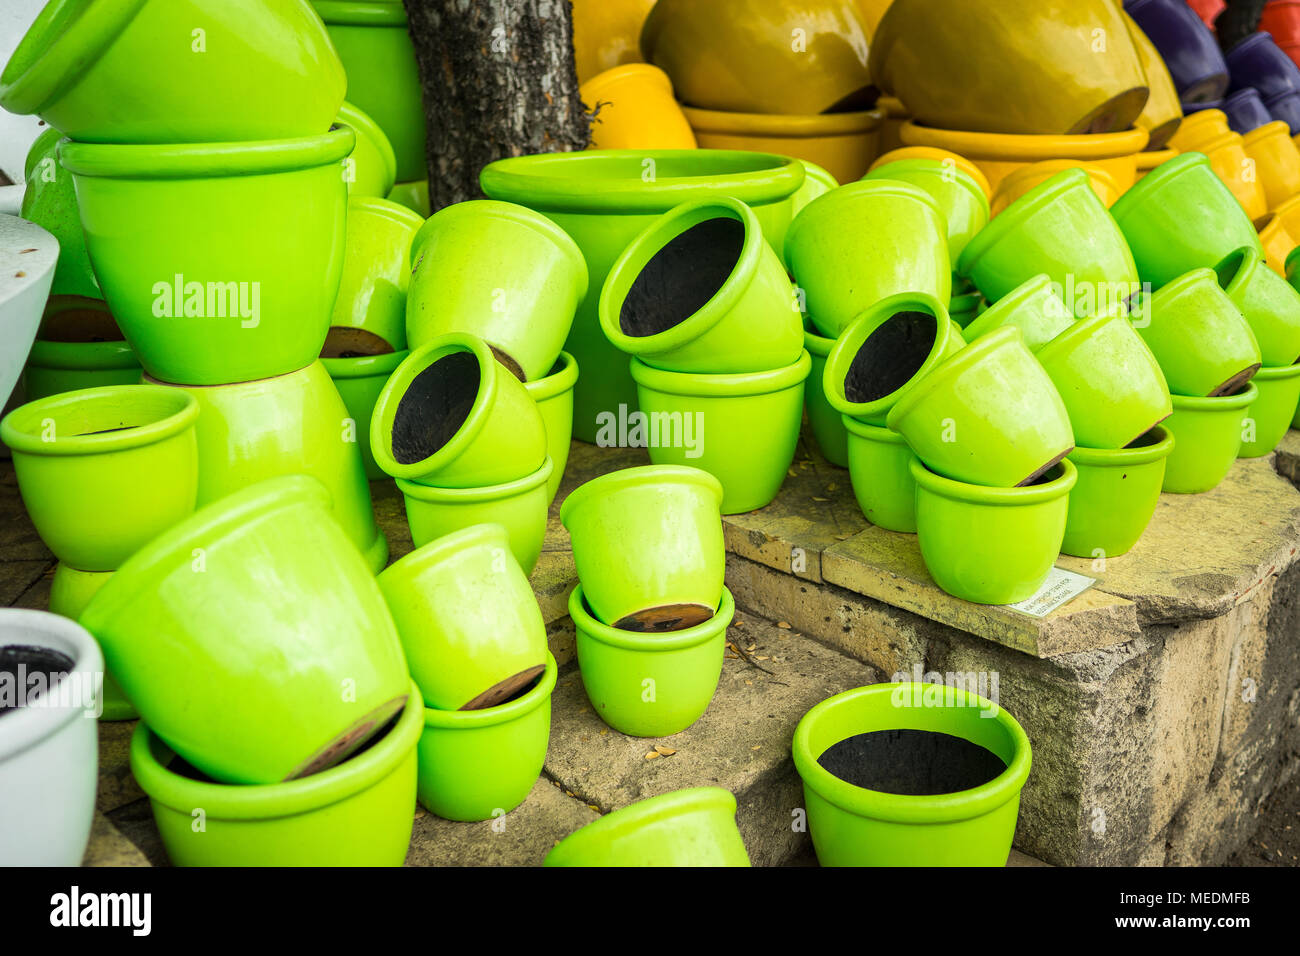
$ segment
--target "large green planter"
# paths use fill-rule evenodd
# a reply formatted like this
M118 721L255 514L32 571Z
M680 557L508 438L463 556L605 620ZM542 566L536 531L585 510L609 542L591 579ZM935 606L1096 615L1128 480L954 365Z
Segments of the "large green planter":
M873 169L864 176L864 180L880 179L905 182L917 187L932 196L943 214L947 227L946 239L952 268L954 272L960 256L971 240L988 224L990 217L989 200L981 186L965 171L951 161L925 158L911 158L893 161Z
M725 587L717 612L702 624L676 631L641 633L611 627L598 621L588 609L580 583L569 596L569 612L575 626L577 655L584 688L596 714L613 729L633 737L659 737L673 735L692 725L708 708L720 678L728 628L736 609L731 594Z
M488 344L475 336L457 333L440 336L411 352L381 389L371 420L370 445L377 464L390 476L437 487L470 488L510 483L535 473L545 462L547 437L540 411L519 380L496 359Z
M819 449L826 460L841 467L849 467L848 436L840 413L832 407L822 386L828 356L836 341L826 338L811 330L804 330L804 346L810 355L811 363L810 380L813 384L805 389L805 411Z
M169 860L175 865L239 867L256 866L402 866L409 847L414 817L417 771L417 742L421 733L423 709L413 683L401 715L373 745L339 765L302 779L259 785L232 786L196 778L190 769L177 767L180 759L143 721L135 730L130 744L131 772L150 800L156 824ZM203 810L203 827L196 826L198 808Z
M1254 334L1259 347L1263 365L1267 367L1285 367L1300 360L1300 293L1269 267L1265 258L1253 248L1247 247L1234 253L1224 262L1217 265L1215 270L1229 298L1242 313Z
M347 78L319 18L304 1L214 4L200 0L51 0L27 32L0 77L0 106L12 113L34 113L78 142L129 143L218 143L315 135L329 126L342 102Z
M1288 431L1300 405L1300 363L1278 368L1261 368L1252 381L1258 388L1259 396L1249 407L1244 423L1245 429L1238 457L1249 458L1267 455L1274 450Z
M223 384L273 376L304 367L316 358L326 335L343 263L347 196L340 163L353 150L354 133L346 127L302 139L192 145L122 146L63 142L59 159L74 175L87 247L106 300L146 371L155 378L177 384Z
M396 183L386 198L410 209L425 218L432 215L427 178L418 180Z
M751 864L736 822L736 799L729 791L714 787L699 787L675 791L637 802L608 814L570 834L550 851L542 865L549 867L747 867Z
M814 200L797 215L785 238L785 257L799 287L803 290L808 314L822 334L836 339L854 318L883 298L903 292L924 293L946 303L951 295L952 269L946 241L947 229L943 215L931 195L912 185L885 180L866 180L842 186Z
M490 198L515 202L541 212L561 226L575 240L586 260L591 290L601 289L616 258L654 219L683 202L728 196L741 200L755 211L769 244L780 253L791 218L791 198L805 181L805 170L798 160L774 155L725 150L592 150L570 153L542 154L501 160L484 167L479 183ZM602 413L618 413L620 405L636 408L636 389L625 358L604 335L598 321L598 295L589 294L579 309L564 347L584 371L575 391L574 437L595 443Z
M416 213L387 199L355 196L349 199L346 238L342 275L331 321L332 329L352 329L364 333L357 338L368 346L367 352L379 351L380 342L399 352L407 347L406 324L407 292L411 273L410 260L412 242L423 221Z
M1139 274L1123 234L1093 190L1087 173L1077 167L1059 172L1012 203L969 243L959 260L958 273L971 278L988 301L995 303L1038 274L1047 274L1067 307L1078 319L1107 313L1138 289Z
M38 338L34 342L24 370L24 393L29 401L80 389L140 383L141 368L131 347L124 341L67 342L49 341Z
M795 766L803 781L809 829L819 862L824 866L1005 866L1015 830L1021 790L1031 769L1031 747L1023 730L1007 710L962 688L903 683L877 684L848 691L822 701L806 713L795 730L792 747ZM917 730L954 736L988 749L1006 764L1006 771L983 786L940 795L902 795L858 787L832 774L817 762L828 749L856 735L890 730Z
M312 478L296 476L265 481L220 499L154 539L124 564L91 601L80 621L103 646L108 665L148 725L191 764L219 782L272 784L329 769L363 745L401 709L411 688L401 645L372 571L330 513L328 491Z
M503 363L521 380L535 380L548 374L557 359L577 311L588 292L586 261L572 239L550 219L524 206L490 200L477 200L451 205L434 214L419 231L412 247L412 278L407 298L406 323L408 340L414 349L446 333L468 333L484 339Z
M1069 496L1069 504L1062 553L1085 558L1109 558L1127 553L1138 541L1154 514L1165 475L1166 462L1174 447L1174 437L1165 427L1157 426L1128 447L1109 449L1078 447L1067 457L1077 468L1078 479Z
M1076 318L1066 307L1048 275L1039 273L1005 295L963 327L963 336L970 342L1002 326L1013 326L1020 329L1027 347L1035 352L1072 326Z
M1075 445L1066 408L1045 370L1025 347L1018 329L1002 327L982 337L939 365L909 388L889 413L887 427L902 434L919 458L932 470L954 481L1005 488L1029 483L1065 456Z
M88 603L112 575L113 571L93 572L78 571L61 562L57 565L51 584L48 611L76 621ZM101 706L100 720L119 721L136 719L138 714L110 672L105 668L100 700Z
M916 487L910 469L912 451L902 436L886 428L868 424L846 415L841 418L848 435L848 453L851 482L857 500L864 516L874 525L895 532L912 533L916 531L915 497Z
M1162 491L1172 493L1201 493L1215 488L1229 472L1240 451L1245 431L1245 419L1260 393L1254 382L1249 382L1238 394L1216 397L1197 397L1173 396L1174 414L1163 424L1175 437L1175 446L1167 461Z
M366 476L369 481L382 480L388 477L375 461L369 439L372 414L380 392L397 366L409 356L409 350L372 355L360 355L353 357L322 358L321 363L331 379L345 406L349 418L353 421Z
M819 197L841 186L832 174L822 167L805 159L800 160L805 170L805 178L803 186L791 197L790 206L792 219L805 207ZM784 259L785 252L783 248L778 250Z
M92 268L85 244L72 175L58 164L57 147L63 136L61 131L51 128L42 133L32 144L25 163L24 174L25 189L21 207L22 217L48 230L59 241L59 254L50 291L51 296L77 296L101 300L102 294Z
M801 425L805 382L812 368L806 351L795 364L770 371L731 375L708 375L670 372L651 368L634 358L631 365L640 409L646 415L652 435L657 431L660 440L650 442L649 455L653 463L696 467L715 476L723 486L722 514L737 514L763 508L776 497L794 457Z
M580 372L576 360L568 352L561 352L559 359L548 376L525 383L525 390L534 400L542 417L546 433L548 454L553 466L546 483L548 508L557 494L569 456L572 436L574 411L574 391Z
M351 103L344 102L339 109L337 122L352 128L357 136L356 146L345 167L348 173L346 180L350 196L387 198L396 184L396 157L391 143L382 128L366 113Z
M1047 578L1060 551L1066 524L1069 495L1077 480L1077 468L1067 459L1053 467L1039 483L1024 487L989 487L954 481L934 473L915 457L909 468L917 485L916 508L917 531L922 557L935 582L947 593L974 603L1000 605L1016 603L1032 596Z
M673 630L711 618L722 595L725 566L725 549L720 512L723 490L716 477L693 467L655 465L622 469L591 480L572 491L561 506L560 518L570 535L575 564L590 608L601 622L626 630Z
M764 239L756 214L740 200L720 198L686 203L665 214L634 239L611 269L600 294L599 319L605 335L616 347L652 367L681 372L715 374L763 371L792 364L803 350L801 319L783 263Z
M1247 246L1262 254L1262 246L1252 222L1230 190L1214 172L1206 155L1191 151L1172 159L1147 174L1112 206L1110 212L1124 233L1143 281L1158 288L1193 269L1215 267L1234 251Z
M200 407L193 398L181 393L166 393L139 385L119 385L60 394L20 406L0 421L0 438L11 450L20 492L37 533L59 560L82 572L117 570L135 551L194 511L200 469L194 430Z
M552 693L558 676L555 658L547 651L545 669L530 690L512 700L486 709L449 711L426 708L419 746L418 802L443 819L466 821L490 820L514 809L526 799L542 770L549 742Z

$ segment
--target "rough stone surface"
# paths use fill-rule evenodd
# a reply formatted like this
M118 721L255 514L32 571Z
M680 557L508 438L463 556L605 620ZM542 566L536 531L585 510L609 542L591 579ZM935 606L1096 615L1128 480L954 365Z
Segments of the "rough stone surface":
M103 867L144 867L152 865L141 850L129 839L100 811L96 811L94 815L90 840L82 862L82 866Z
M129 748L130 739L138 721L102 721L98 722L99 742L99 783L96 803L99 811L107 813L139 799L144 795L130 771Z

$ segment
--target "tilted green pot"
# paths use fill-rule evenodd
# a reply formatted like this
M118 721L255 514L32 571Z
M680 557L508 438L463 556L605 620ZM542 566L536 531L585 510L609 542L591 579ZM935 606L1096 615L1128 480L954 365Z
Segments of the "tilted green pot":
M412 242L423 221L416 213L387 199L355 196L349 199L346 238L342 275L331 319L331 328L361 330L364 342L373 336L393 350L401 351L407 347L406 312Z
M110 571L96 572L85 572L74 569L61 562L57 565L51 584L48 611L76 621L88 603L115 572ZM139 715L109 671L105 668L100 701L102 707L100 719L110 721L135 720Z
M140 383L141 368L131 347L124 341L70 342L49 341L38 338L34 342L24 370L24 393L29 401L80 389Z
M52 128L42 133L32 144L24 166L24 189L21 208L22 217L41 226L55 236L59 243L59 254L50 291L51 296L81 296L96 300L103 297L91 266L84 239L72 175L59 165L57 149L64 133Z
M411 209L425 219L432 215L427 178L418 180L397 183L385 198Z
M950 161L922 158L910 158L893 161L874 168L862 178L866 180L882 179L910 183L932 196L943 214L947 227L946 239L952 268L955 272L960 256L971 240L988 224L990 217L989 200L983 189L970 175Z
M320 361L331 379L343 402L348 415L355 424L355 432L367 479L371 481L384 479L388 477L374 460L369 438L371 417L380 392L397 366L409 356L408 350L372 355L359 355L355 357L322 357Z
M571 446L574 412L574 389L579 378L580 371L574 356L562 351L559 358L548 376L525 383L525 390L535 401L543 420L546 434L548 454L553 466L546 483L547 507L554 500L566 467Z
M1175 446L1167 461L1162 491L1172 493L1201 493L1215 488L1229 472L1240 451L1245 431L1245 418L1261 393L1252 380L1238 394L1216 397L1197 397L1173 396L1174 414L1163 424L1175 437Z
M1269 267L1264 257L1253 248L1247 247L1232 253L1226 260L1214 268L1229 298L1242 313L1255 336L1264 366L1277 368L1291 365L1300 359L1300 293Z
M1128 447L1113 449L1098 449L1079 446L1067 457L1077 468L1078 479L1069 496L1069 507L1064 538L1061 548L1062 553L1085 558L1106 558L1125 554L1137 543L1155 512L1165 474L1167 460L1174 447L1173 434L1162 426L1157 426Z
M869 424L846 415L841 419L848 435L849 470L855 496L864 515L872 524L890 531L912 533L916 531L915 497L917 489L909 467L913 454L902 436L886 428Z
M1300 363L1280 368L1263 367L1251 381L1258 387L1259 396L1249 407L1244 423L1243 441L1237 457L1262 457L1273 451L1285 436L1300 405Z
M840 413L833 408L827 398L822 384L828 355L836 341L822 336L815 331L806 329L804 333L804 348L809 353L811 361L810 380L813 386L805 388L805 411L819 449L824 457L830 462L841 467L848 467L848 436Z
M1075 317L1062 301L1050 277L1044 273L1025 281L963 327L963 334L968 343L1002 326L1013 326L1020 329L1026 345L1031 351L1036 352L1074 324Z
M396 184L396 158L392 145L384 131L373 118L356 106L345 101L338 111L337 122L352 128L357 136L356 147L344 166L349 174L345 177L350 196L387 198Z

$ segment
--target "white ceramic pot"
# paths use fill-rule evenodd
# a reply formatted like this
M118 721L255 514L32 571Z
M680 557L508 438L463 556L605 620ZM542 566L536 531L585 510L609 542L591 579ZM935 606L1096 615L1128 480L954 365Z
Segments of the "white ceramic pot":
M44 229L18 217L0 214L0 343L0 405L10 395L27 359L49 294L59 250L58 241Z

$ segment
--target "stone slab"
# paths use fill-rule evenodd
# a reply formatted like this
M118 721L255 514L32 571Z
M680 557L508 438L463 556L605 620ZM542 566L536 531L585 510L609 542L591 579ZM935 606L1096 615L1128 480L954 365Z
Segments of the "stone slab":
M115 826L103 812L97 810L94 815L90 837L82 865L89 867L146 867L152 865L141 850L124 834Z

